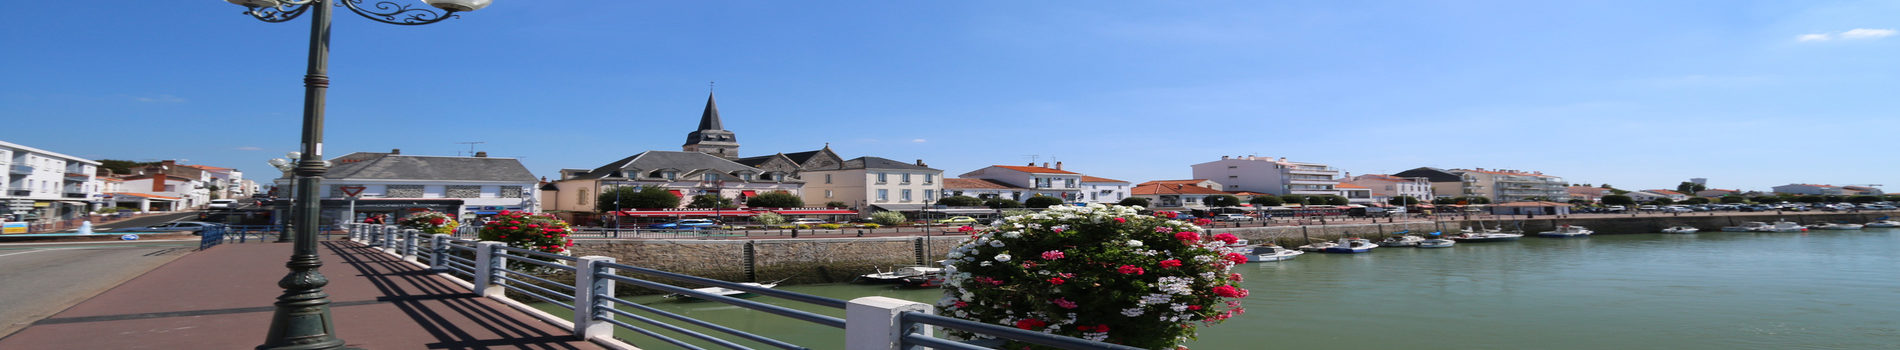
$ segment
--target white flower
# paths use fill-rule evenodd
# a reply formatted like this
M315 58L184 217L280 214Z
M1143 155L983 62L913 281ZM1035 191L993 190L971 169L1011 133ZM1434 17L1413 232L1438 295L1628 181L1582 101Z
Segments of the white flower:
M1121 313L1125 316L1132 317L1139 316L1145 313L1145 310L1142 308L1136 307L1138 308L1130 308L1122 310Z
M1177 312L1185 311L1188 307L1188 305L1183 303L1175 303L1170 305L1170 309Z
M993 247L1004 247L1005 245L1004 243L999 240L993 240L991 241L987 244Z
M1127 245L1131 247L1138 247L1143 246L1143 242L1139 240L1130 240L1126 242L1126 246Z
M1011 238L1012 239L1021 237L1021 231L1009 231L1004 233L1000 236L1007 238Z
M988 261L982 261L981 263L980 261L980 266L987 267L992 266L992 262Z
M947 258L954 259L960 258L964 256L963 252L957 251L951 251L947 256Z
M999 262L1006 262L1010 261L1012 257L1008 254L1000 254L996 256L995 255L994 259Z

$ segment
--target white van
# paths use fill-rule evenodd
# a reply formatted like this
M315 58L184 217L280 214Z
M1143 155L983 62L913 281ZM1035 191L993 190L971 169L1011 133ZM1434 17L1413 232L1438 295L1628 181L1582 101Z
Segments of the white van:
M211 209L231 209L237 206L237 200L233 199L215 199L210 202L209 207Z

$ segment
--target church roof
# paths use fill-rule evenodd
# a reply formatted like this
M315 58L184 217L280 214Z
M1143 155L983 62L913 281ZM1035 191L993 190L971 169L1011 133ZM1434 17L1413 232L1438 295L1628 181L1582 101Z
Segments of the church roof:
M724 130L720 119L718 109L713 94L709 93L708 99L698 127L699 130Z
M681 171L683 175L702 169L716 170L721 173L730 173L738 171L760 172L759 169L712 155L698 152L656 151L643 152L610 163L583 174L576 175L572 179L596 179L609 177L615 172L631 169L643 171L650 171L664 169L673 169ZM638 178L643 174L622 174L623 177Z

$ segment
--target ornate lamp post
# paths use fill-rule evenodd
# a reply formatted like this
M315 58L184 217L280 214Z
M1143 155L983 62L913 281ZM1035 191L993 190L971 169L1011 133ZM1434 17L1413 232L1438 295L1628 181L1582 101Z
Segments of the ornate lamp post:
M290 272L277 283L286 291L279 296L267 339L260 349L341 349L346 342L335 336L327 295L322 290L328 281L318 270L322 264L317 255L315 240L320 211L317 191L327 167L322 157L323 110L328 83L327 68L330 21L333 7L340 6L371 20L395 25L420 25L434 23L456 17L454 13L477 10L489 5L492 0L423 0L442 12L382 0L366 7L361 0L225 0L248 8L244 13L262 21L274 23L290 21L306 13L312 16L303 116L301 151L294 168L295 184L295 205L290 216L295 235L293 253L286 265Z

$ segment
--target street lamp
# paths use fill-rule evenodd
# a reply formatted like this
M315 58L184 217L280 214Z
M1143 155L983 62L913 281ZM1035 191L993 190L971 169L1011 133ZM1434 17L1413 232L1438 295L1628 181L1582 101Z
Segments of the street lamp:
M318 270L322 264L317 255L315 239L320 210L317 192L321 176L328 170L322 156L323 111L328 83L327 68L331 10L339 5L370 20L397 25L420 25L434 23L456 17L454 13L477 10L489 5L492 0L423 0L443 12L385 1L366 6L355 0L225 0L248 8L244 13L261 21L275 23L290 21L306 13L312 16L303 110L301 152L292 157L298 159L293 170L295 178L294 213L290 215L296 236L293 253L286 265L290 272L277 284L285 290L278 298L266 341L259 349L338 349L346 343L335 335L327 296L322 290L328 281Z

